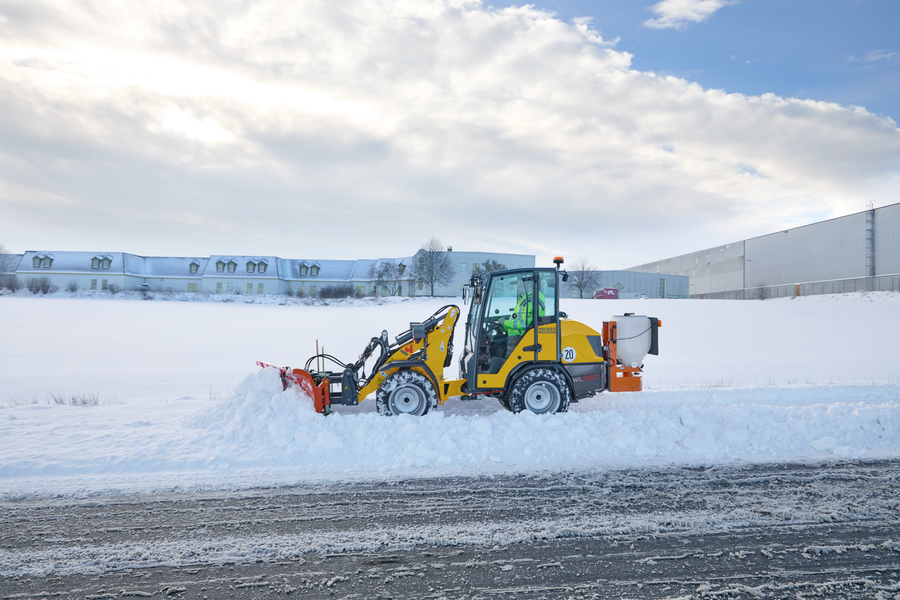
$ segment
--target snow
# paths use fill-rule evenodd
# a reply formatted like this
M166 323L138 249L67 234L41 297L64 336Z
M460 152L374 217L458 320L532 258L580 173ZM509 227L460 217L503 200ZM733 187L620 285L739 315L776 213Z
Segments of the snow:
M282 387L275 371L255 369L255 359L301 367L318 342L330 353L354 361L370 338L386 328L392 337L449 302L445 299L356 300L326 304L287 302L277 296L253 299L263 304L208 302L148 302L117 294L118 301L96 298L1 296L0 306L0 497L173 489L226 489L327 480L331 481L581 470L648 466L891 458L900 454L900 293L867 293L764 301L611 300L564 300L562 308L573 318L599 329L603 320L627 311L661 318L660 355L646 358L644 393L602 394L572 405L569 413L546 416L508 413L495 400L451 401L424 417L382 418L374 412L374 397L326 418L314 412L310 399ZM97 404L69 404L71 398L98 398ZM457 355L462 344L461 325L456 336ZM447 376L456 376L456 359Z

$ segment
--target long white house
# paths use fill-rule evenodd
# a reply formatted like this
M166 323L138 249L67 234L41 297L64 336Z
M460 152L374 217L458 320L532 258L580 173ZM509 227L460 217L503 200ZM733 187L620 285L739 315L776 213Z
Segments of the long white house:
M317 296L328 286L352 286L356 295L386 295L421 296L430 294L428 286L418 285L412 275L413 257L348 260L308 259L284 259L274 256L214 255L207 257L147 257L119 252L26 251L23 255L10 255L13 264L6 272L18 278L22 286L32 282L46 282L63 290L73 284L83 290L145 290L155 291L257 294L294 294ZM468 280L469 274L490 260L511 267L534 266L536 258L532 255L480 252L450 252L449 256L455 273L452 283L434 290L437 296L457 296L461 294L461 284ZM373 276L386 262L396 266L398 276L392 290L385 286L379 289Z

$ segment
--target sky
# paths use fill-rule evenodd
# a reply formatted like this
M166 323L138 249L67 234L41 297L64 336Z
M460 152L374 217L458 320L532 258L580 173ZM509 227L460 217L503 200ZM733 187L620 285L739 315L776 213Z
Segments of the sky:
M0 241L9 251L44 250L122 251L145 255L202 256L220 253L309 258L407 257L432 236L459 250L529 253L544 265L555 255L588 257L600 268L618 269L830 218L900 201L900 34L900 4L893 0L673 0L547 1L527 6L466 0L351 0L333 3L274 0L125 3L117 1L0 0Z

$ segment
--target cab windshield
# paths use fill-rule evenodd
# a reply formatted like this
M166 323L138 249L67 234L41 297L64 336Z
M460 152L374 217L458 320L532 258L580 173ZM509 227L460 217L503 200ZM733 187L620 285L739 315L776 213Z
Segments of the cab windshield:
M478 364L478 373L498 373L510 354L533 324L534 272L519 272L492 278L487 295L482 304L483 318L481 325Z

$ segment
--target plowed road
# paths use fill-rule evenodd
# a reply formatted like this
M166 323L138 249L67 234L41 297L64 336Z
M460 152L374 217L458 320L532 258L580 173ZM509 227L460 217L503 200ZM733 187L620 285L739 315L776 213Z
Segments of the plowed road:
M155 495L25 499L0 503L0 598L337 598L874 598L900 600L900 462L861 462L857 463L631 471L494 478L417 480L341 485L330 484L223 492L160 493Z

